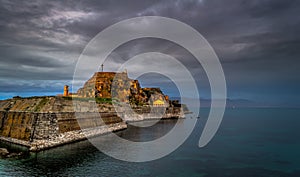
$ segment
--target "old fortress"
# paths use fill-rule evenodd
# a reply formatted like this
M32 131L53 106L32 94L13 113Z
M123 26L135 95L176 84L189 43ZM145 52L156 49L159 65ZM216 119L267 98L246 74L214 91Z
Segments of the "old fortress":
M169 97L163 94L160 88L142 88L138 80L134 80L129 78L126 71L118 73L114 72L105 72L97 72L85 83L83 87L78 90L77 93L69 93L69 86L65 85L64 88L64 94L59 96L69 97L92 98L109 99L109 100L113 99L122 102L128 102L132 105L140 105L138 106L147 105L167 107L169 106Z
M128 78L127 72L105 72L97 72L75 93L69 93L69 86L64 86L64 93L56 96L37 96L24 98L20 97L13 97L15 98L0 101L0 141L21 145L27 147L31 151L38 151L85 139L88 137L92 137L114 131L122 130L127 128L127 122L157 119L184 118L184 114L188 109L177 101L173 101L169 100L168 96L163 94L160 88L141 88L139 81Z

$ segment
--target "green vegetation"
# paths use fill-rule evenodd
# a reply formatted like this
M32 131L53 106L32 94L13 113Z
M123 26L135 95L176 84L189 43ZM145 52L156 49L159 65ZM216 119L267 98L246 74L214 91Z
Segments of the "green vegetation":
M112 99L110 98L97 98L99 97L95 98L96 103L103 103L112 104Z
M85 101L94 101L99 104L112 104L112 99L110 98L103 98L95 97L97 98L87 97L61 97L66 100L70 100Z
M18 96L14 96L13 99L22 99L22 97Z
M42 99L35 108L34 111L34 112L38 112L45 106L48 101L48 98L46 97L42 97Z
M63 96L62 98L66 100L72 100L74 98L70 97Z
M38 99L43 98L41 99L48 98L53 98L56 96L32 96L30 97L21 97L21 99Z

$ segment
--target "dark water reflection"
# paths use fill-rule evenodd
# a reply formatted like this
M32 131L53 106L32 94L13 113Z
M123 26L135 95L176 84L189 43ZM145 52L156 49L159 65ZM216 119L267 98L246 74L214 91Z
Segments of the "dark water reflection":
M200 149L196 146L200 137L208 110L202 110L201 117L198 122L194 131L187 141L174 152L164 158L154 161L143 163L132 163L120 161L112 158L102 153L89 143L89 141L84 141L60 147L37 153L32 153L19 159L4 159L0 160L0 176L204 176L208 177L229 176L241 176L245 177L250 176L300 176L300 141L300 132L299 128L300 122L300 110L296 109L228 109L225 114L222 124L215 138L205 147ZM162 136L172 128L177 120L160 121L157 125L146 128L140 128L132 126L128 129L117 134L127 139L135 141L147 141L155 139ZM188 119L192 116L188 114Z
M148 123L152 125L151 120L140 122L132 123L128 125L128 129L123 131L118 132L117 135L128 140L136 142L142 142L151 141L159 138L163 136L169 132L174 126L177 122L181 123L185 120L169 119L165 119L167 120L162 120L152 126L146 127L140 127L139 124L143 124L144 122L147 126ZM157 120L152 121L155 123L156 121Z

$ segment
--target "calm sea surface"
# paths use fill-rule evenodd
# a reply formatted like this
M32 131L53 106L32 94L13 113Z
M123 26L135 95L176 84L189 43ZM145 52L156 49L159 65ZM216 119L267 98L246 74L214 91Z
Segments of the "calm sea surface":
M300 177L300 109L287 109L283 108L279 109L250 109L227 109L223 121L219 130L213 140L204 149L197 146L207 115L208 109L202 109L196 126L192 134L183 145L169 155L161 159L144 163L132 163L120 161L112 158L99 151L87 141L84 141L60 147L37 153L28 154L21 158L17 159L0 159L0 176L123 176L190 176L220 177L227 176L247 177L260 176L268 177L273 176L278 176L282 177L289 176ZM164 120L149 128L139 128L132 126L124 131L118 132L118 135L124 138L135 141L148 141L156 138L162 136L172 128L177 121L175 120ZM9 146L11 151L19 151L13 146ZM191 115L187 115L187 119L196 118ZM8 147L0 143L0 147ZM185 120L178 122L184 124Z

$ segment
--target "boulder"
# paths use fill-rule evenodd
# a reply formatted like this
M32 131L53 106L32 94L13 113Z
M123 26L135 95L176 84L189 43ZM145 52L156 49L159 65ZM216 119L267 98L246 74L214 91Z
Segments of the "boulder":
M9 154L9 151L5 148L0 148L0 156L5 156Z
M16 153L11 153L7 155L6 158L10 158L18 156L18 154Z

